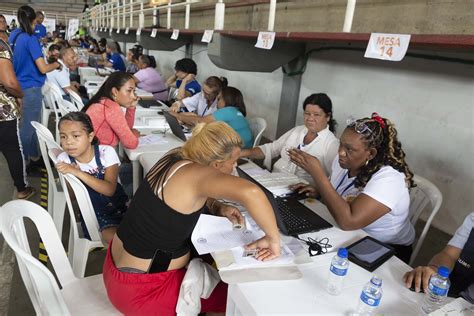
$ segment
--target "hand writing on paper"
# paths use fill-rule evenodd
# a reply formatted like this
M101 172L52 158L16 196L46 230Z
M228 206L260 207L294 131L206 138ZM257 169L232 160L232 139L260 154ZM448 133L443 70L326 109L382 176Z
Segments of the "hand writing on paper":
M245 249L249 250L252 249L258 249L258 252L255 258L261 261L266 261L271 260L280 256L281 249L280 248L280 240L273 240L268 236L264 236L256 241L245 246Z
M289 186L289 189L299 194L304 194L308 197L310 197L314 198L318 196L318 192L317 191L313 186L303 183L298 183Z
M220 206L219 213L221 216L226 217L233 223L231 224L239 224L243 226L244 224L244 219L242 215L239 210L235 207L227 204L222 204L222 206Z

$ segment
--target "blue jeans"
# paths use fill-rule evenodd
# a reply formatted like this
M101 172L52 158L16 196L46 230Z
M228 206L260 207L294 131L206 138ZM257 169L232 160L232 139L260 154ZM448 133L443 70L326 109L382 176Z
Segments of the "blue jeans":
M24 94L23 102L22 117L20 124L20 137L22 143L24 158L27 163L30 157L36 158L39 157L38 141L35 130L31 124L32 121L40 122L41 118L42 102L43 98L41 90L41 87L34 87L23 90Z

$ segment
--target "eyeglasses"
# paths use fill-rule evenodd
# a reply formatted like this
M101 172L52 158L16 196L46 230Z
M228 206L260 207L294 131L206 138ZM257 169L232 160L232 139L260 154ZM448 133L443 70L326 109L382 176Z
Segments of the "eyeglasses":
M362 134L367 136L373 133L373 131L363 122L357 122L357 121L354 117L350 116L347 120L346 122L347 126L351 126L350 127L354 126L355 131L359 134Z

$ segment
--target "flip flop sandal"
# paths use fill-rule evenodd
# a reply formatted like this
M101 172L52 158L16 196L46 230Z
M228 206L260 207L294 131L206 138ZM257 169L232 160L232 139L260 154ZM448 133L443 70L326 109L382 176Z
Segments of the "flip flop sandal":
M25 191L27 191L26 195L22 196L19 196L17 193L17 199L27 200L28 199L35 195L36 191L33 187L27 187Z

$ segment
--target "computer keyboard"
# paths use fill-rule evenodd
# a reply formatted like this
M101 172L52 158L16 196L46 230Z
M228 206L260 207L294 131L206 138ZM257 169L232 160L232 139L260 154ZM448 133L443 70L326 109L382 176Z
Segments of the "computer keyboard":
M280 214L287 228L290 233L296 231L298 231L308 229L312 227L311 223L304 219L293 214L285 203L285 201L281 199L276 199L280 212Z

